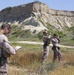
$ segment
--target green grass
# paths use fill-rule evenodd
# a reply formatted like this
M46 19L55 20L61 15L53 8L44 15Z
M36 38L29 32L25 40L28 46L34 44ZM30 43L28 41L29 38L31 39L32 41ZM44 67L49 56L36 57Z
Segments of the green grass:
M30 50L36 51L40 51L38 50L42 51L43 49L42 50L42 45L38 45L30 44L21 44L13 43L10 45L15 46L22 46L21 50L29 50L32 51Z

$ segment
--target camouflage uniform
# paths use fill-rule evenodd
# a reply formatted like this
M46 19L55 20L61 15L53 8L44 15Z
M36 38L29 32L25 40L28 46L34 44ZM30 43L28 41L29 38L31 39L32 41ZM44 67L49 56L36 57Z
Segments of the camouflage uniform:
M8 67L7 58L10 57L11 54L15 54L16 53L13 47L11 46L10 45L8 39L5 35L0 33L0 75L7 75L8 69L7 65Z
M43 63L45 63L47 56L48 58L49 52L49 47L50 41L50 37L46 36L42 36L44 37L42 39L44 43L43 48L44 52L42 58Z
M53 60L54 62L57 58L58 57L59 62L61 58L61 55L60 48L58 44L59 40L56 38L52 38L52 42L53 46L52 49L54 53Z

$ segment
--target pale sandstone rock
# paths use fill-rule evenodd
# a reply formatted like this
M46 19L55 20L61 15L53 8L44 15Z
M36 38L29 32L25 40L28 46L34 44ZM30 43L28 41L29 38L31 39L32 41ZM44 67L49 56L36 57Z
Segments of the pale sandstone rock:
M50 9L46 4L39 2L34 2L26 4L25 4L13 7L9 7L4 9L1 11L0 12L0 24L5 23L3 22L7 23L5 22L12 24L21 26L22 24L24 27L24 29L27 29L33 32L35 30L38 32L42 30L47 29L46 26L47 28L47 23L48 23L53 26L56 28L54 29L57 29L61 31L63 31L63 28L66 27L70 27L74 26L74 11L66 11Z

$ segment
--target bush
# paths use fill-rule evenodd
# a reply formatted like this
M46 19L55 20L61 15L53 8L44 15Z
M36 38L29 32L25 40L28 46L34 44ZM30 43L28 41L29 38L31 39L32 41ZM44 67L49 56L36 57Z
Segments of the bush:
M42 39L43 33L44 32L39 32L37 35L38 38L41 39Z
M62 38L66 35L62 33L64 32L58 31L53 32L52 34L56 33L57 34L61 37L62 37Z

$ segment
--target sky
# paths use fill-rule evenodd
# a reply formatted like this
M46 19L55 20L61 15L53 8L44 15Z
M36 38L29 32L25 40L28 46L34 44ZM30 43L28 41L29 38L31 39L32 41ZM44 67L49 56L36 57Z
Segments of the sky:
M53 9L60 10L65 10L74 11L74 0L38 0L36 1L39 1L48 5L48 7ZM0 0L0 10L1 10L7 7L12 7L17 6L22 4L26 4L32 2L37 0L35 0Z

